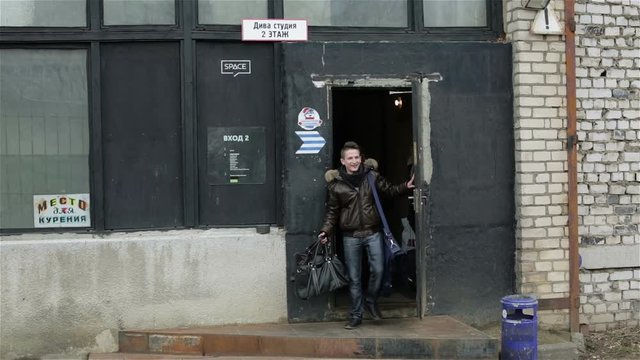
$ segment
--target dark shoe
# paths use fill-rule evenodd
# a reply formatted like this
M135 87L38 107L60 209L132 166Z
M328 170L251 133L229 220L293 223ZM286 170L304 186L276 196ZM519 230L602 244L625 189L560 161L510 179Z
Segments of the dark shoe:
M369 303L365 303L363 307L364 307L365 311L370 315L373 320L381 320L382 318L382 314L379 309L377 304L375 303L371 304Z
M353 318L343 327L346 329L350 330L358 328L359 324L360 326L362 322L362 319L358 318Z

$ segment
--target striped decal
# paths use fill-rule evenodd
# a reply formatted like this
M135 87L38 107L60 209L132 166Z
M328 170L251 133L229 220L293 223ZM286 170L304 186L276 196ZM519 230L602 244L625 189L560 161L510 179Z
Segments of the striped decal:
M300 148L296 152L296 154L317 154L323 147L326 143L325 139L316 131L297 131L295 132L303 142Z

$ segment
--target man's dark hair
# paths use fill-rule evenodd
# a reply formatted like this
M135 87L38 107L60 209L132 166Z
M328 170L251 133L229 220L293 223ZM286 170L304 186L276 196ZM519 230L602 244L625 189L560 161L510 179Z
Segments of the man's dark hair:
M344 158L344 155L346 151L351 150L357 150L360 152L361 152L360 148L358 144L352 141L346 141L341 150L341 158Z

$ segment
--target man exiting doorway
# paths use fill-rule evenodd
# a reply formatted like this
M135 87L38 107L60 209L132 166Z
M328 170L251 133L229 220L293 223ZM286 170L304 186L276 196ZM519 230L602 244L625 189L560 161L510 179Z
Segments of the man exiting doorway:
M325 176L328 183L328 198L325 219L318 237L325 243L334 232L337 224L342 232L345 259L350 279L349 289L351 301L350 320L345 326L346 329L355 329L362 323L363 309L376 321L382 318L377 302L378 294L382 283L383 263L384 256L381 229L381 222L367 177L373 176L378 191L389 196L396 196L406 193L413 188L413 177L405 183L392 185L366 162L363 164L359 146L354 142L346 142L341 150L340 168L336 170L329 170ZM362 254L366 250L370 271L368 285L365 295L362 285Z

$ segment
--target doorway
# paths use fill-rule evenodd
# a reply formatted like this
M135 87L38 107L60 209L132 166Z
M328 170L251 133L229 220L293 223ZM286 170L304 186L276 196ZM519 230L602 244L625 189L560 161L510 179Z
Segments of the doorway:
M331 87L333 134L333 169L340 166L340 150L345 141L354 141L359 144L364 159L375 159L378 164L378 171L389 181L395 184L407 181L414 162L411 156L413 143L412 97L411 88ZM406 195L392 199L381 199L390 228L396 238L400 241L407 254L396 259L392 267L392 287L384 290L379 298L379 305L386 317L416 315L416 290L417 286L415 248L415 225L410 195ZM335 309L348 309L350 305L348 288L343 288L335 294ZM368 266L365 255L363 262L363 284L367 284ZM337 253L342 257L342 248L341 235L337 234Z

